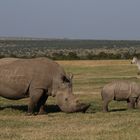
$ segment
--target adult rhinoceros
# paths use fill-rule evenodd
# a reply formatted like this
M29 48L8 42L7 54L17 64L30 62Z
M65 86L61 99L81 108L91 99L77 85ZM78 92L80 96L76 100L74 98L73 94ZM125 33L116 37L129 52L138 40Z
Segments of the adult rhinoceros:
M14 99L15 100L23 98L29 97L28 113L26 114L30 115L34 113L34 108L37 107L38 109L38 113L40 114L44 113L44 105L49 95L50 96L56 96L57 102L57 103L60 107L61 110L65 112L73 112L82 111L89 107L89 106L78 102L72 92L72 77L67 75L66 74L64 70L60 65L53 61L49 59L45 58L23 59L10 59L5 58L7 59L1 59L0 62L0 96L10 99ZM3 63L6 62L5 64Z

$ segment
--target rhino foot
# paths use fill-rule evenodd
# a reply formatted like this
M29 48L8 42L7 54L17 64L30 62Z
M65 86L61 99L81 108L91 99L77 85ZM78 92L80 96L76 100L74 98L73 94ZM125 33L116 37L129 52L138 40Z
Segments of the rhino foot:
M36 113L30 113L28 112L24 115L27 116L34 116L38 114Z
M40 112L36 115L46 115L48 113L46 112Z

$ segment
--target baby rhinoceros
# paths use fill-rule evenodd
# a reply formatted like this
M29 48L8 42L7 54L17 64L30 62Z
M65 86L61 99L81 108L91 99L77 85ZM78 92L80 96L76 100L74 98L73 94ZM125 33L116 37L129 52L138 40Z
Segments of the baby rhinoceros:
M135 82L125 81L116 81L112 82L104 86L101 92L101 94L103 101L103 110L104 112L108 112L108 105L111 100L122 101L127 101L128 105L128 108L135 108L136 106L139 107L140 101L139 103L140 99L140 85Z

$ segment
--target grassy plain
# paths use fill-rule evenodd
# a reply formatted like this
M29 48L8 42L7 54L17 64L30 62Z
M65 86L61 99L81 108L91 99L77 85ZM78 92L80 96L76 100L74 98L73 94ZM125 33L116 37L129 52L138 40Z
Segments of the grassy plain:
M24 115L27 110L28 99L25 99L17 101L13 101L2 98L0 98L0 140L63 140L140 140L140 111L136 109L134 110L127 110L126 102L118 102L112 101L109 106L111 111L108 113L102 113L102 101L100 95L100 91L103 86L107 83L113 80L120 79L132 80L133 81L140 82L140 80L137 76L137 70L136 66L130 64L130 60L101 60L99 61L57 61L64 67L66 71L74 74L74 82L73 80L74 88L74 92L81 100L85 102L89 102L91 105L85 114L79 113L68 114L58 111L55 107L55 98L50 97L46 103L48 107L47 112L49 113L46 115L30 116L28 117Z

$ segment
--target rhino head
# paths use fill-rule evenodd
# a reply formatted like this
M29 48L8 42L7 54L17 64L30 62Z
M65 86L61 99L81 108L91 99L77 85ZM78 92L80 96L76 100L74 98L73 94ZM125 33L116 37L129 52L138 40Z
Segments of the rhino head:
M84 112L88 109L89 105L89 104L80 103L79 101L73 93L72 86L72 81L73 75L66 76L69 77L63 81L65 81L62 86L61 86L57 92L56 97L56 102L58 106L59 106L61 110L68 113L77 112Z
M61 93L57 94L56 98L56 102L57 104L63 112L71 113L76 112L85 112L88 108L90 106L89 104L81 103L79 101L74 94L68 94Z

